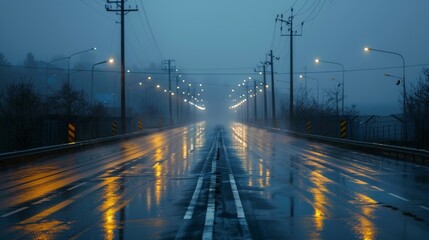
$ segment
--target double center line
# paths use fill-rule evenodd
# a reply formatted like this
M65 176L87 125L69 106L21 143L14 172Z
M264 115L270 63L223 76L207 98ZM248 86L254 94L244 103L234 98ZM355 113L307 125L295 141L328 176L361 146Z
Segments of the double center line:
M204 176L207 176L207 165L211 163L210 180L205 218L202 239L207 240L213 239L214 231L214 226L216 215L216 184L218 176L217 170L218 162L224 160L226 164L229 178L227 182L229 182L234 200L238 221L240 225L242 234L242 239L252 239L245 215L244 211L237 187L232 171L223 135L223 131L221 129L217 129L216 136L214 139L201 171L198 181L189 205L183 219L185 222L181 226L176 236L176 239L183 239L185 234L186 222L192 220L193 215L203 186Z

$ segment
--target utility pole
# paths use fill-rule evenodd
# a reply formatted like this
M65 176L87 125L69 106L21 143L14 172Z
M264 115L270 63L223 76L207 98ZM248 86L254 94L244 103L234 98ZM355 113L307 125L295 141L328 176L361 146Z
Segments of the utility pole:
M246 114L246 120L248 124L249 121L249 91L248 86L248 82L246 79L246 105L247 109Z
M168 70L168 86L169 104L169 118L170 124L173 124L172 104L172 98L171 81L171 70L172 68L171 63L175 60L168 59L170 60L164 60L163 63L168 67L166 67L162 70ZM173 67L174 69L176 68L174 67Z
M277 15L276 21L280 21L282 23L281 26L281 31L282 33L283 27L283 23L285 23L288 28L288 30L289 34L285 34L281 33L281 37L282 36L289 36L290 38L290 114L289 119L290 117L290 122L292 122L294 114L294 108L293 99L294 101L293 94L293 64L293 37L296 36L302 36L302 27L304 22L301 23L301 33L298 34L298 32L293 30L293 22L294 18L293 13L293 7L291 10L291 14L288 18L288 20L284 20L283 18L283 14L281 14L279 19L279 15Z
M264 103L264 124L268 123L267 122L267 96L266 89L267 91L266 76L266 66L267 62L261 62L263 71L263 85Z
M273 63L274 57L273 52L271 49L269 55L270 56L270 60L269 62L271 69L271 76L272 94L272 114L273 126L275 125L276 115L275 99L275 95L274 72L274 61ZM280 58L276 58L277 60Z
M255 124L257 124L257 99L256 94L257 96L256 87L256 81L254 78L254 87L253 91L254 101L254 114Z
M178 89L179 85L179 75L177 75L176 78L176 120L178 123L179 119L179 115L180 117L179 112L179 87Z
M134 8L125 8L125 0L121 0L115 1L107 0L105 7L108 12L115 12L122 17L120 22L121 24L121 129L123 134L127 133L126 132L126 112L125 91L125 15L131 12L138 11L137 6ZM112 6L112 4L115 5L116 6Z

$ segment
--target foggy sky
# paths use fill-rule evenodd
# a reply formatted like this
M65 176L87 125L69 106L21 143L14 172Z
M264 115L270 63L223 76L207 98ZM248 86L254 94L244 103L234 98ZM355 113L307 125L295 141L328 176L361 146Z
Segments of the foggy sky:
M340 71L337 66L328 64L314 65L314 57L342 63L347 70L363 70L347 72L345 80L346 105L356 104L362 114L383 114L400 113L401 88L395 85L394 79L386 78L383 73L402 76L402 68L369 71L364 69L402 66L401 59L396 56L377 53L364 53L362 49L366 46L400 53L405 57L406 65L429 64L428 51L429 34L427 30L429 1L425 0L320 0L264 0L128 0L127 5L138 6L139 12L126 15L127 49L127 69L147 66L152 62L159 64L164 59L174 59L176 67L185 73L202 74L183 76L192 81L208 83L207 91L214 98L225 99L231 89L217 86L235 85L244 79L246 75L227 75L231 73L253 73L253 68L266 58L266 54L271 48L280 59L275 66L279 96L288 100L289 80L289 39L280 35L280 24L275 25L276 14L284 13L286 18L291 13L286 11L293 5L297 15L294 20L298 24L304 20L303 35L295 38L295 72L307 72L308 76L319 79L321 91L335 87L336 83L330 79L341 79L341 72L313 73L323 71ZM33 52L38 60L49 61L59 55L65 56L95 46L97 50L93 61L100 61L112 56L119 60L119 38L120 26L116 22L119 17L105 11L104 0L4 0L0 9L0 50L12 64L21 64L27 52ZM407 84L415 83L423 66L406 68ZM157 43L153 41L143 10L143 4ZM307 86L315 95L316 87L314 80L308 80ZM295 87L304 83L295 77Z

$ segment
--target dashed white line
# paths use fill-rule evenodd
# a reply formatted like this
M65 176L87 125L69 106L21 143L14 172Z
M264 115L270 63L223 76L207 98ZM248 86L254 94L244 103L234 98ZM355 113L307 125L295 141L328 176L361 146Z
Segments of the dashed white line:
M32 203L32 205L36 205L49 200L49 198L44 198L36 202Z
M384 191L384 190L380 188L373 185L371 187L379 191Z
M192 219L193 213L195 209L199 195L201 191L202 185L204 179L203 174L207 164L209 162L209 158L215 147L216 140L214 140L212 145L209 151L209 153L206 159L206 161L203 167L197 182L197 184L192 197L191 200L184 217L183 219L185 220L189 220ZM154 166L155 168L155 166L160 163L156 163Z
M202 239L205 240L209 240L213 239L213 232L215 213L215 201L216 173L216 161L214 158L212 161L212 173L210 183L209 193L209 197L207 207L205 221L204 229Z
M87 182L83 182L79 184L68 189L66 190L69 191L70 191L81 186L85 185Z
M387 193L390 195L397 198L402 200L405 201L409 201L409 200L399 196L392 193Z
M223 137L222 135L223 148L225 160L229 169L231 173L229 175L229 180L237 212L237 218L238 218L243 232L242 239L252 239L245 215L241 200L239 194L235 180L233 175L227 150L225 144L225 140L224 142Z
M428 207L421 205L419 207L428 211L429 211L429 207Z
M198 180L195 191L194 192L191 201L189 205L186 213L184 217L184 220L188 220L191 219L196 205L197 203L198 197L200 193L203 181L203 177L201 175L198 179Z
M23 207L21 208L20 208L11 212L8 213L1 216L2 218L7 217L14 214L22 211L28 208L29 207Z
M232 174L229 174L231 188L233 193L233 196L234 198L237 211L237 215L239 219L241 218L245 218L245 216L244 212L240 198L236 184L235 180Z

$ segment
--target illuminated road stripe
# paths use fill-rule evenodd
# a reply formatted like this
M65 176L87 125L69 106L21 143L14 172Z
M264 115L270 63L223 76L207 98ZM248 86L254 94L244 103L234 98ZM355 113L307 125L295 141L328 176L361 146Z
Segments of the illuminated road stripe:
M243 234L242 239L252 239L245 215L241 200L239 194L233 174L225 144L225 142L222 135L222 146L224 153L225 160L229 169L230 173L229 176L231 188L233 195L236 208L237 212L237 216L239 220Z
M188 207L187 211L184 217L184 220L188 220L191 219L197 203L198 197L200 193L203 181L203 177L201 175L198 179L198 181L194 192L190 203Z
M232 174L229 174L231 188L233 193L234 201L235 199L235 204L237 211L237 215L239 219L242 218L246 219L245 218L245 216L241 201L236 184L235 180Z
M210 149L204 165L201 171L200 176L198 179L198 181L189 205L185 214L184 218L182 219L187 220L193 219L192 218L199 195L201 191L203 181L204 177L203 179L205 169L210 156L213 151L215 147L216 141L218 141L218 137L217 135L215 140L214 140Z
M79 187L86 184L88 182L85 182L81 183L75 186L68 189L66 190L69 191L70 191Z
M51 199L47 197L45 198L44 198L36 202L32 203L32 205L36 205L49 200Z
M29 207L23 207L21 208L20 208L11 212L8 213L1 216L2 218L7 217L14 214L22 211L28 208Z
M77 195L71 199L66 200L56 205L52 206L52 207L41 212L35 215L34 216L20 222L19 224L25 224L34 223L39 221L56 212L60 210L74 202L75 200L88 194L118 179L119 178L111 178L107 180L89 189L88 189Z
M205 221L204 230L202 239L207 240L209 240L213 239L213 232L215 213L215 199L216 175L215 170L216 172L216 162L214 158L212 161L212 173L210 183L208 202L207 207Z
M378 187L372 185L371 187L379 191L384 191L384 190Z
M429 211L429 207L428 207L421 205L419 207L428 211Z
M399 196L392 193L387 193L390 195L397 198L402 200L405 201L409 201L409 200Z

